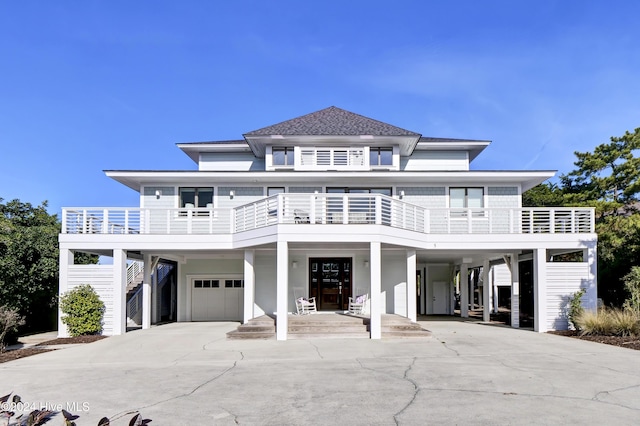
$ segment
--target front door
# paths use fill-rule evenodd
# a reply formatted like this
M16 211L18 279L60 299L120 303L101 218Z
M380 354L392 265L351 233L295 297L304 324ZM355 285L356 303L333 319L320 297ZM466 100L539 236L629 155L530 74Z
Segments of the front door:
M351 258L309 258L310 266L310 277L309 281L310 289L310 297L316 297L317 307L318 310L348 310L348 299L351 294L351 266L352 262Z

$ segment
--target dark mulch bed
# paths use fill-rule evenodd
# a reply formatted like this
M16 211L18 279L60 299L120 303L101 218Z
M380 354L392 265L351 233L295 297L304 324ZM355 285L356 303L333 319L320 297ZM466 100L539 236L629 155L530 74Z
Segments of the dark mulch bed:
M32 348L27 348L15 350L7 351L0 354L0 363L11 361L21 358L30 356L45 352L51 351L53 349L47 349L31 347Z
M65 344L72 344L91 343L105 338L109 336L97 335L88 335L84 336L70 337L62 338L58 338L40 343L39 342L38 346L54 345Z
M578 332L571 330L567 330L565 331L552 331L548 333L553 334L566 336L583 340L612 345L636 350L640 350L640 337L605 336L593 335L587 335L581 336Z
M68 344L78 344L91 343L109 336L95 335L89 335L87 336L82 336L62 338L58 338L43 342L40 343L32 347L7 351L0 354L0 363L2 363L50 351L55 349L46 349L40 346Z

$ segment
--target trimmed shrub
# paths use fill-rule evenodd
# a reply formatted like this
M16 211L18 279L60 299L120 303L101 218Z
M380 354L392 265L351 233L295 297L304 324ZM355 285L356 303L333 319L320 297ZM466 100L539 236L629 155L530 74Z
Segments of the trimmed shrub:
M568 317L570 323L574 328L576 330L581 330L577 320L584 312L584 308L582 306L581 300L585 293L586 293L586 289L580 289L571 295L569 299L569 308Z
M5 346L5 339L8 333L17 332L19 327L25 324L24 317L19 315L18 309L6 307L7 306L0 306L0 353L4 352Z
M100 334L102 330L102 322L105 309L105 305L100 299L98 295L90 285L86 284L77 287L63 295L60 300L60 307L63 314L62 321L67 327L69 334L74 337L83 335Z

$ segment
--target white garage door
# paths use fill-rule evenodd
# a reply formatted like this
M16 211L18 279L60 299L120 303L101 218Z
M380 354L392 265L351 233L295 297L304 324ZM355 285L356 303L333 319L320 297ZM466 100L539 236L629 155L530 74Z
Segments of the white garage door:
M192 321L231 320L242 320L243 316L243 287L244 281L241 279L224 277L196 278L191 280L192 302Z

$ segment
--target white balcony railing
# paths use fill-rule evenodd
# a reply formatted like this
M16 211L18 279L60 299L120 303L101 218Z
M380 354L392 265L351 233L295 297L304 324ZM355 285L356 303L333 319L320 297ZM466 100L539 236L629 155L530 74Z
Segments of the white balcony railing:
M183 209L93 208L64 208L62 218L62 232L72 234L231 234L279 224L350 225L375 224L430 234L541 234L594 233L594 210L590 208L529 208L509 209L491 208L469 209L430 209L378 194L324 194L280 194L230 209Z

